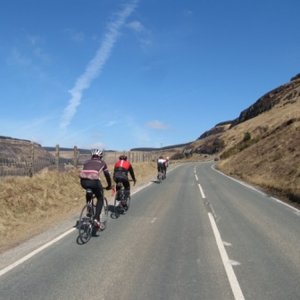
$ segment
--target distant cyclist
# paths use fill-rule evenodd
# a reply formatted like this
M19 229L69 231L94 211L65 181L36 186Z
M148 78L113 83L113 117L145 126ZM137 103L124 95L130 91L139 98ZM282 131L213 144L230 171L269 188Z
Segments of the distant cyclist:
M136 184L136 180L133 168L131 164L127 159L127 155L122 155L118 158L120 159L115 163L114 167L113 178L116 183L122 182L121 183L123 184L126 196L130 196L130 185L128 177L128 173L130 173L130 175L133 181L134 181L134 185ZM118 184L117 186L117 192L119 189Z
M166 171L167 167L166 163L167 163L166 159L163 158L163 156L159 156L158 160L157 161L157 171L162 173L163 174L163 178L166 178Z
M103 204L103 188L99 177L102 170L107 182L107 190L111 189L112 182L111 181L111 177L108 170L107 165L102 159L103 157L103 150L99 149L92 149L91 151L92 157L84 163L83 168L80 173L80 179L81 185L84 189L91 188L97 199L95 218L94 222L97 228L104 231L105 227L104 224L100 222L100 215L102 210Z

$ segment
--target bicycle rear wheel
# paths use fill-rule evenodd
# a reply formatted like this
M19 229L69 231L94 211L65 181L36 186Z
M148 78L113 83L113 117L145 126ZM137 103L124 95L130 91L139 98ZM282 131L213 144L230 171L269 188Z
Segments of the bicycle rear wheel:
M159 172L158 175L158 182L161 183L162 183L162 172Z
M78 229L79 233L79 237L82 242L83 243L87 243L90 239L92 235L94 226L93 223L94 212L92 211L94 210L91 205L87 204L82 208L82 209L79 220Z
M124 208L126 212L129 210L131 201L131 197L129 195L126 201L126 204Z
M103 206L100 217L100 222L104 224L106 228L107 224L108 216L109 209L108 202L106 197L104 197L103 202Z
M113 210L111 214L111 218L115 219L119 218L120 214L120 210L119 203L117 196L117 194L114 200L114 205Z

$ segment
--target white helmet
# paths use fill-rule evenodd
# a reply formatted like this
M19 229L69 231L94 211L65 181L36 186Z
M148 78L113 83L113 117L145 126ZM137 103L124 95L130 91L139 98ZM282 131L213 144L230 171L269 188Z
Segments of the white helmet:
M103 155L103 151L104 153L103 149L92 149L91 152L92 156L97 156L102 157Z

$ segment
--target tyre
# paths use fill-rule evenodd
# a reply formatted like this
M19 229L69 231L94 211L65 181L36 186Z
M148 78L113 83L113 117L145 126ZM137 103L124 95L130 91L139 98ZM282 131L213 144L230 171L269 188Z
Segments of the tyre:
M107 222L109 209L108 202L106 198L104 196L103 203L103 207L101 212L100 219L101 223L104 223L105 226L107 226Z
M159 183L162 183L162 173L160 172L159 171L158 178Z
M130 207L131 198L129 195L126 201L126 206L124 208L126 212L128 211Z
M111 218L115 219L119 218L120 213L119 208L117 197L117 194L114 200L114 205L113 210L111 214Z
M93 223L94 212L92 207L88 204L86 204L83 208L80 215L78 227L79 235L79 237L82 242L83 243L87 243L90 239L92 235L94 226Z

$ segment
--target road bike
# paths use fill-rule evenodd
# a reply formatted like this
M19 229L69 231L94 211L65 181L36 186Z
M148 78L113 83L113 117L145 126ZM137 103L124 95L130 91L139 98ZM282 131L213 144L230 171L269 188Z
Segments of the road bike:
M86 191L86 196L87 202L82 209L80 215L77 225L78 230L79 234L78 236L82 243L87 243L93 235L95 235L99 229L95 224L96 204L97 199L92 190L88 188ZM103 194L103 206L100 217L100 220L103 225L106 226L108 213L108 203L107 199Z
M162 182L166 177L165 171L163 170L159 170L157 175L157 179L159 184L162 183Z
M124 214L129 210L130 206L131 198L129 193L128 195L128 191L125 190L122 183L120 182L118 182L116 186L116 191L114 201L114 205L112 210L111 217L112 218L116 219L117 218L121 215L119 214Z

